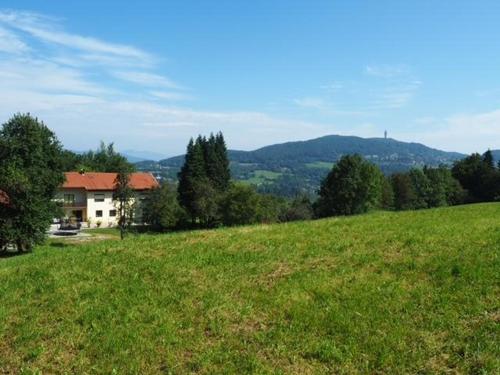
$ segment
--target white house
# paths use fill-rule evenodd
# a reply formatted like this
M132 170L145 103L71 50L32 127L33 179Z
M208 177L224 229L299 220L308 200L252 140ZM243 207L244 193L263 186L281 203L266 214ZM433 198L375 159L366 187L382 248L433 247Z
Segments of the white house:
M56 196L57 201L62 202L62 206L66 217L74 217L79 221L89 222L93 227L99 223L103 226L112 226L116 225L118 220L116 203L113 199L113 195L117 173L101 173L65 172L66 180ZM151 173L130 173L129 186L135 191L138 204L138 211L140 217L140 204L147 192L159 186L157 181Z

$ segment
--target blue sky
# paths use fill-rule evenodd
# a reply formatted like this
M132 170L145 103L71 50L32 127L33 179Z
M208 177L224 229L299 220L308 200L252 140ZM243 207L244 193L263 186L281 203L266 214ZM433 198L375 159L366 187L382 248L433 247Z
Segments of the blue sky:
M244 1L41 1L3 0L0 9L0 121L4 123L14 112L31 112L55 130L66 147L78 150L95 148L101 140L114 141L119 149L149 150L171 156L183 152L189 137L222 130L231 148L250 149L278 142L311 138L328 134L346 134L367 137L382 136L385 129L396 139L419 142L441 149L468 152L500 147L500 2L496 1Z

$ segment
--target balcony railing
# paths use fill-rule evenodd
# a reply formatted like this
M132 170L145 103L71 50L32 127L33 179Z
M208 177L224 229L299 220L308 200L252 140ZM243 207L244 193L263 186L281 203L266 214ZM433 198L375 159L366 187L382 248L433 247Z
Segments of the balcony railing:
M85 201L81 201L69 202L59 201L58 203L64 208L76 208L87 207L87 202Z

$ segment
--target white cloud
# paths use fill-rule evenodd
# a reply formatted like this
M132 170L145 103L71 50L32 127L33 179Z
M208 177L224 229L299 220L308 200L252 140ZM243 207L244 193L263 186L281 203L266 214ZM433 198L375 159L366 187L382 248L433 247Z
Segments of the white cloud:
M171 80L161 75L144 72L136 71L119 71L117 72L113 72L112 75L119 79L127 81L138 84L143 86L158 87L165 87L173 89L180 89L181 87L177 84Z
M440 119L435 117L424 117L415 121L418 128L408 132L398 134L403 139L421 142L427 145L449 151L474 152L483 152L488 149L500 149L500 109L482 113L459 114Z
M76 93L89 95L93 95L106 92L106 89L86 79L84 73L79 70L63 67L50 61L38 60L27 58L16 58L0 62L0 81L3 91L9 90L25 90L35 92L39 91L44 92L50 92L58 94Z
M190 95L188 95L181 93L175 92L155 91L150 91L149 94L157 98L161 99L174 101L185 100L190 100L194 98Z
M35 13L7 11L0 11L0 21L12 28L23 31L44 42L58 45L88 53L114 57L127 58L150 63L153 59L151 55L137 48L131 46L120 44L108 43L95 38L68 33L63 30L56 24L54 19L43 16Z
M40 118L57 133L66 146L75 149L85 149L96 146L100 140L114 141L122 148L139 148L142 142L147 144L148 149L173 155L182 152L190 136L222 130L232 148L250 149L271 143L312 138L326 134L354 134L362 136L378 135L381 129L367 118L361 123L352 121L341 128L326 123L302 121L256 111L197 110L190 108L174 106L172 102L193 99L191 92L159 72L155 57L136 47L111 43L66 32L55 19L30 13L0 12L0 124L17 112L30 112ZM378 115L383 111L408 105L422 84L407 69L370 66L364 73L385 79L376 80L379 86L372 87L360 82L354 84L335 82L320 88L320 95L304 96L293 101L296 106L317 111L324 116L349 115ZM399 137L412 141L418 141L449 150L481 151L487 148L500 148L500 110L487 113L453 116L440 120L415 122L419 128L411 133L400 133ZM356 107L341 106L344 95L349 95ZM138 85L132 90L123 90L123 81Z
M15 54L21 54L29 51L29 47L19 38L15 34L4 28L0 26L0 52L3 52Z

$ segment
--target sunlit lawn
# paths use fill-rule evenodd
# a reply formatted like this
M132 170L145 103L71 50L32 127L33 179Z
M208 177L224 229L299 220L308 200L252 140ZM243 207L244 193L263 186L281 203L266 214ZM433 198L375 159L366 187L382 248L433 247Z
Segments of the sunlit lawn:
M131 236L122 242L116 239L39 247L32 254L0 259L0 373L119 373L298 373L499 373L499 333L500 311L499 265L500 243L500 204L481 204L414 212L369 214L364 216L266 226L258 226L158 235Z

